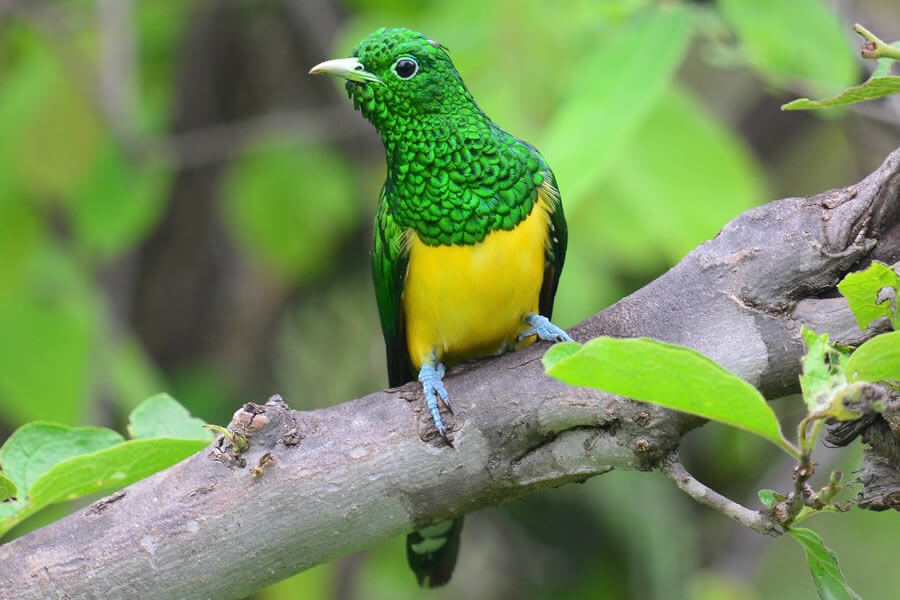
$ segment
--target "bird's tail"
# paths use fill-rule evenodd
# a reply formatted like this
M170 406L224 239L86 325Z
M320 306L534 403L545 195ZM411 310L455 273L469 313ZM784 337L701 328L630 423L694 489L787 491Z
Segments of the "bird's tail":
M407 557L409 565L415 574L420 586L431 588L442 586L448 582L453 572L458 556L463 517L444 521L411 533L407 537Z

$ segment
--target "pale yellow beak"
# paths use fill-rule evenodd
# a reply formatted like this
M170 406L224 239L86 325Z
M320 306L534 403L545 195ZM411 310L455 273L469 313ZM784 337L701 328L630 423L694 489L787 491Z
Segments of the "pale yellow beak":
M357 58L345 58L325 61L314 66L309 72L311 74L326 74L335 76L352 81L361 82L373 82L383 84L381 80L373 74L368 72Z

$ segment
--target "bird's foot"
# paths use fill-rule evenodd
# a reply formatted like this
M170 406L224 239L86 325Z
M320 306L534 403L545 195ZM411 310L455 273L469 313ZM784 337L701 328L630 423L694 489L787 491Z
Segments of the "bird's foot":
M450 447L454 447L447 435L446 430L441 418L438 402L438 397L452 415L453 413L448 394L443 384L442 379L446 369L442 363L433 364L425 362L419 372L418 379L422 384L427 408L431 414L435 427L441 437Z
M535 313L529 313L524 320L529 327L518 335L517 343L528 337L535 335L541 340L555 342L573 341L571 337L563 330L554 324L546 317Z

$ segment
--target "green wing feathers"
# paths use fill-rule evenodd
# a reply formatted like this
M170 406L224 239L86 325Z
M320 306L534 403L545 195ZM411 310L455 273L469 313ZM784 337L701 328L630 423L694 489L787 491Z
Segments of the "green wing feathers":
M386 198L387 190L383 188L376 215L372 264L373 280L383 335L385 343L389 386L400 386L416 377L411 370L407 348L405 322L402 303L402 295L408 260L408 250L404 230L397 225L391 216Z
M545 178L542 191L551 206L550 223L546 253L546 260L543 281L539 297L539 310L540 314L550 319L552 315L554 300L564 263L567 246L567 226L556 180L548 166L544 172Z

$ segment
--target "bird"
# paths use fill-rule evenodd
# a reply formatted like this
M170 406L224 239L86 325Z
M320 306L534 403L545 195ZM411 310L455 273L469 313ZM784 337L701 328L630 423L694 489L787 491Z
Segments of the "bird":
M496 355L522 348L538 339L553 342L572 341L569 335L550 320L567 246L567 228L555 175L536 148L499 127L479 108L454 65L446 47L416 31L402 28L380 28L364 38L347 58L328 60L313 67L309 74L327 74L346 80L345 88L355 108L374 126L385 148L387 173L376 210L372 255L372 276L385 345L389 386L394 387L418 379L437 434L450 448L454 448L441 415L440 405L452 416L451 401L443 382L447 367L462 361ZM407 557L420 585L435 588L449 581L458 556L462 519L458 516L407 535Z

